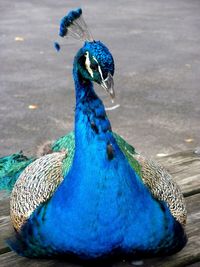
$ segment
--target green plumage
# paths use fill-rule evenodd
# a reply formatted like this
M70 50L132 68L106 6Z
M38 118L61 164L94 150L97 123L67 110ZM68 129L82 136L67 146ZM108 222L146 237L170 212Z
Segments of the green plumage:
M28 158L21 153L23 152L19 152L19 153L8 156L1 158L0 159L0 190L3 190L12 191L12 189L16 181L21 173L29 164L35 160L34 158Z
M74 134L74 132L71 132L66 135L61 137L53 143L52 148L53 152L58 152L64 150L68 151L67 152L67 157L63 160L62 171L64 177L68 172L71 166L73 160L75 147Z
M116 134L117 133L113 133L114 136L117 142L117 143L122 151L125 155L128 161L131 166L141 178L141 167L139 163L133 156L137 154L134 147L127 143L121 136Z

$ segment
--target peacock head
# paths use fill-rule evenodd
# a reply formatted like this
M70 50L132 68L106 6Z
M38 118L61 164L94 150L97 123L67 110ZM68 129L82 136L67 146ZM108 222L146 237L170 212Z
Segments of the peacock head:
M113 100L115 95L114 90L114 84L113 80L114 70L114 61L112 55L108 49L103 43L99 41L95 41L92 37L84 20L83 21L82 11L79 7L79 9L72 11L62 18L60 25L60 30L59 34L62 38L70 35L75 38L85 41L84 45L78 52L75 58L75 66L77 69L83 80L89 80L95 82L99 84L107 91ZM60 45L57 43L55 43L55 48L60 51Z
M114 75L114 61L112 56L108 49L102 42L98 41L94 41L90 42L85 42L84 46L80 49L77 55L77 65L79 72L83 78L83 79L88 80L95 82L99 84L109 93L112 98L114 98L113 73Z

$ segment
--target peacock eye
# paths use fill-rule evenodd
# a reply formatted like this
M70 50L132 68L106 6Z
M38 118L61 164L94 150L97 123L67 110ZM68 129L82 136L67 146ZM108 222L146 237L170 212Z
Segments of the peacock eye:
M93 71L97 71L98 69L98 64L92 63L90 63L90 67Z

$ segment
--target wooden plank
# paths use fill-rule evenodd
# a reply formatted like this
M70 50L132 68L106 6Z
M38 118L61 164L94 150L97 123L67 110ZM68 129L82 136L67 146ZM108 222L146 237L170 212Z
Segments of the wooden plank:
M5 240L8 236L8 235L11 231L12 227L10 222L9 209L9 200L7 192L1 191L0 194L0 254L5 252L8 251L8 248L6 244Z
M189 239L188 243L184 249L180 252L174 255L168 257L145 260L143 266L148 267L175 267L186 266L193 263L200 261L200 238L199 234L200 230L200 209L199 211L200 203L200 194L197 194L186 198L187 207L188 211L188 220L186 228L186 231ZM56 266L75 267L79 267L79 265L64 262L57 260L36 260L28 259L21 257L17 255L13 252L8 252L0 255L0 260L1 266L9 267L13 266L13 263L15 264L14 266L19 266L23 265L23 267L34 266L42 267L49 266ZM120 262L113 264L113 267L124 267L135 266L127 262Z
M18 256L13 252L7 252L9 253L2 254L0 257L0 263L2 267L22 267L20 266L27 267L68 267L80 267L82 266L78 265L71 263L67 263L63 261L53 260L47 260L43 259L35 260L22 257Z
M200 266L200 262L197 262L191 265L187 265L186 267L199 267Z
M172 175L173 177L179 185L181 189L185 196L187 196L191 195L195 193L200 193L200 154L192 150L188 150L188 151L181 152L173 154L163 157L157 159Z
M10 235L11 237L11 234L13 230L10 220L10 216L1 216L0 219L0 254L10 251L10 250L7 245L6 240Z
M9 197L8 193L4 191L0 191L0 216L8 216L10 212L9 211Z

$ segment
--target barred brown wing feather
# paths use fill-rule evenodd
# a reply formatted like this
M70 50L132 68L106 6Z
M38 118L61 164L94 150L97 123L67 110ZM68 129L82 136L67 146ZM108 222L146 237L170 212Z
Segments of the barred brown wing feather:
M11 194L10 204L10 208L11 220L14 228L18 231L25 222L36 208L42 203L48 200L52 195L56 189L63 179L62 170L62 161L66 156L66 152L61 152L57 152L43 156L32 163L25 169L18 179L15 185Z
M186 206L184 198L179 187L173 179L171 175L160 165L154 161L149 159L144 158L141 154L134 154L133 157L138 161L141 166L141 177L144 184L148 187L152 194L155 198L166 203L175 219L180 222L184 226L186 223L187 214L186 210Z

